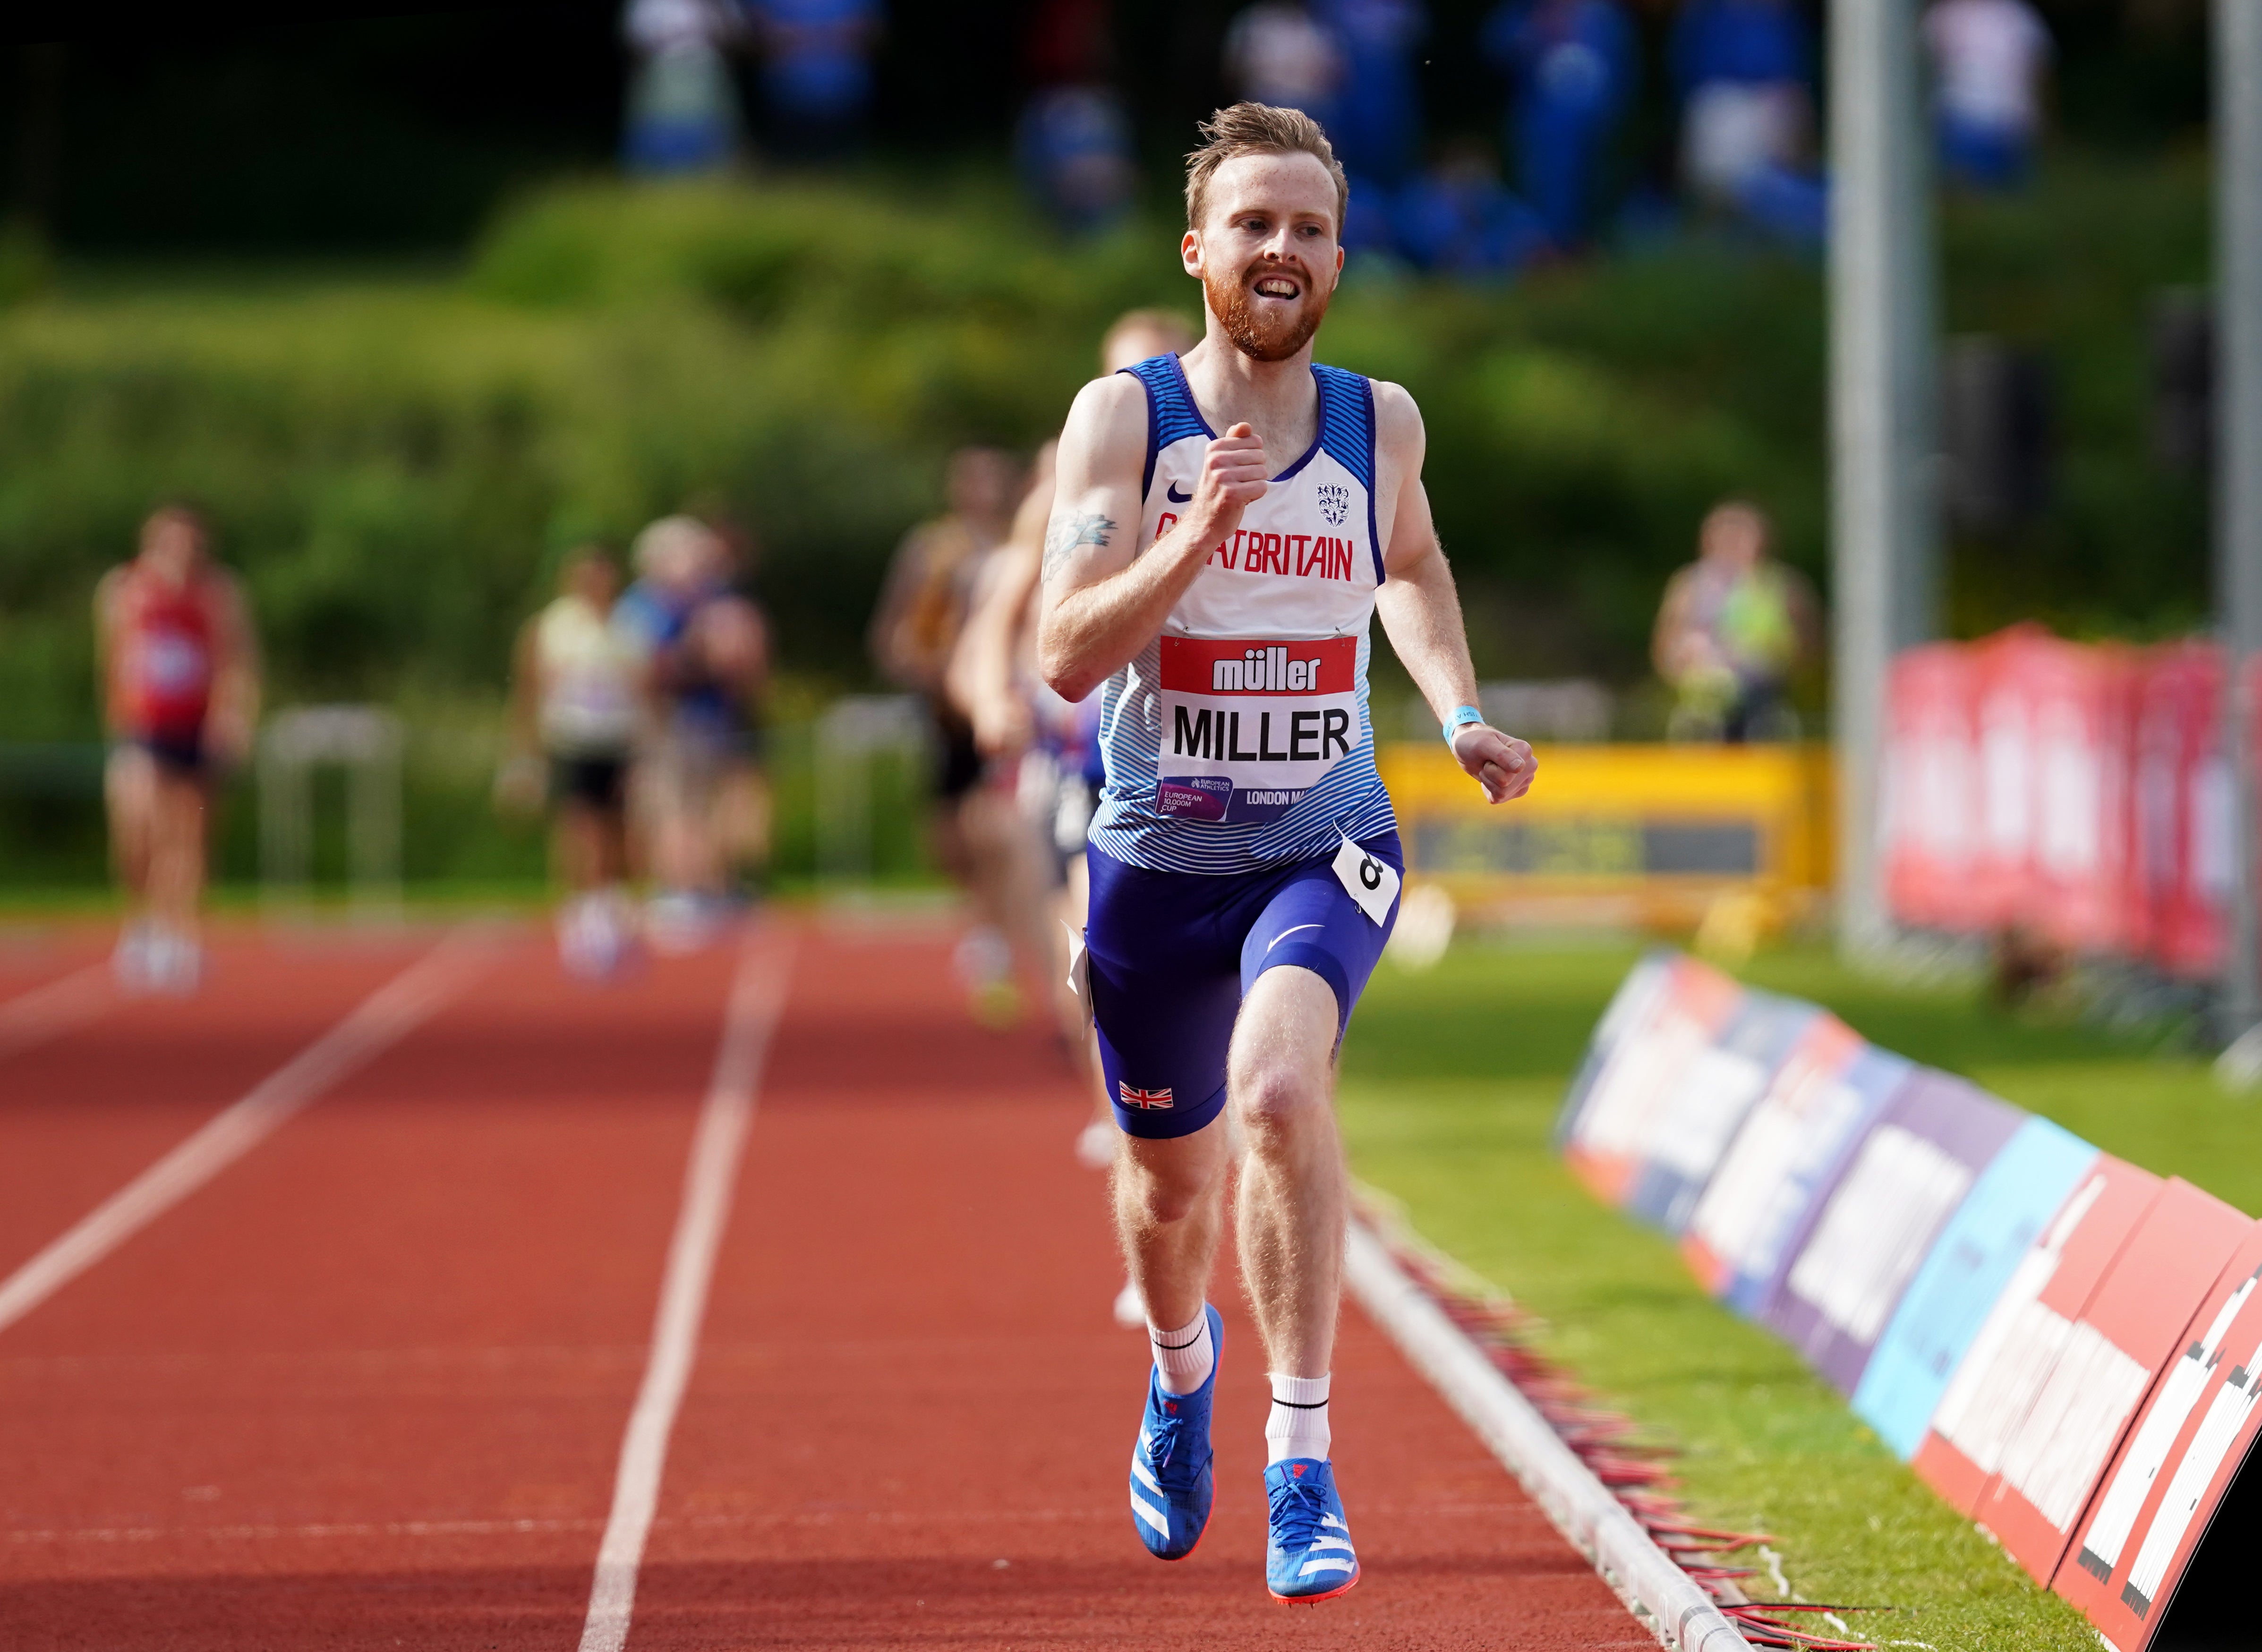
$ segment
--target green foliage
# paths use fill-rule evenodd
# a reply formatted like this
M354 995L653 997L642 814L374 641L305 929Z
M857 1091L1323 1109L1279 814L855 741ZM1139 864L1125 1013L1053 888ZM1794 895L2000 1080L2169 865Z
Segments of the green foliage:
M1626 945L1455 948L1436 972L1413 978L1386 967L1369 988L1344 1048L1341 1112L1355 1170L1406 1203L1420 1231L1541 1315L1543 1343L1580 1378L1682 1452L1675 1467L1700 1519L1775 1533L1789 1584L1806 1598L1893 1607L1890 1615L1848 1619L1861 1638L1995 1652L2093 1648L2095 1637L2068 1605L2035 1587L2012 1562L1924 1486L1781 1340L1733 1314L1699 1290L1668 1240L1600 1204L1564 1168L1550 1140L1564 1090L1590 1029L1637 952ZM2156 1056L2077 1021L1997 1011L1969 990L1891 987L1850 972L1819 951L1763 952L1746 973L1755 983L1823 1002L1880 1044L1958 1071L2141 1166L2180 1173L2248 1210L2262 1208L2262 1158L2254 1132L2255 1103L2225 1097L2194 1061Z
M819 689L863 679L862 628L889 554L905 528L933 508L943 455L969 440L1031 447L1055 430L1108 319L1135 304L1198 308L1169 223L1151 220L1097 242L1057 242L998 190L976 183L633 186L592 181L551 187L501 214L459 272L160 271L71 267L0 311L0 740L90 739L96 731L86 600L155 500L184 495L205 505L253 595L279 703L334 696L490 704L500 693L511 636L566 548L593 535L622 545L652 516L685 506L729 514L755 531L786 665ZM1427 487L1462 584L1479 669L1489 676L1584 672L1637 682L1658 593L1710 503L1740 492L1775 512L1785 555L1826 585L1823 291L1819 265L1728 238L1689 233L1489 289L1352 269L1322 338L1327 359L1407 384L1428 420ZM2143 327L2149 294L2200 273L2207 200L2196 163L2115 164L2055 155L2029 198L1955 204L1948 214L1949 320L2042 344L2061 375L2066 458L2057 506L2015 542L1957 548L1956 624L1975 630L2034 611L2082 629L2172 629L2201 609L2206 558L2197 485L2156 475L2144 454Z

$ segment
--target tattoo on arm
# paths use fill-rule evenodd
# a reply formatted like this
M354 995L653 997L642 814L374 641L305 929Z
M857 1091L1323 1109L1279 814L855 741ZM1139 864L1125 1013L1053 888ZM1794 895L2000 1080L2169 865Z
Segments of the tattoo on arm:
M1086 544L1106 548L1117 522L1099 514L1085 514L1063 521L1056 521L1048 526L1041 570L1042 578L1049 580L1077 549Z

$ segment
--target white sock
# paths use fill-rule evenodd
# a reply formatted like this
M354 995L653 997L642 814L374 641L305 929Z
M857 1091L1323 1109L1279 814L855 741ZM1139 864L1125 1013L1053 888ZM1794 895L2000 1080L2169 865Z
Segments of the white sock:
M1329 1404L1331 1375L1308 1378L1275 1375L1270 1376L1272 1401L1265 1429L1268 1451L1267 1466L1293 1459L1329 1460L1331 1442Z
M1207 1307L1188 1325L1172 1331L1148 1323L1163 1390L1177 1396L1193 1392L1207 1381L1214 1365L1214 1351L1210 1332Z

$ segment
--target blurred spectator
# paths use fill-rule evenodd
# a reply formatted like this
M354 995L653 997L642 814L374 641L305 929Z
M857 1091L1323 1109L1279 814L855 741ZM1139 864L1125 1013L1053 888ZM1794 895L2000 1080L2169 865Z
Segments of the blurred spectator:
M736 777L752 758L751 716L767 683L769 644L760 614L728 585L727 546L709 525L685 514L655 521L638 535L633 552L638 579L618 603L616 622L645 663L653 708L633 779L631 802L656 887L646 927L654 948L668 952L690 951L707 940L728 907L725 808Z
M1459 146L1401 193L1394 212L1399 244L1407 257L1420 268L1469 277L1505 277L1547 252L1551 244L1547 227L1526 204L1503 185L1488 147Z
M2012 188L2024 179L2039 121L2039 83L2053 49L2050 34L2037 11L2024 0L1936 0L1925 15L1922 29L1936 69L1935 111L1943 169L1949 177L1980 188Z
M1509 0L1492 12L1483 30L1484 53L1509 81L1507 148L1516 157L1522 190L1559 248L1572 248L1586 241L1594 208L1596 162L1614 124L1637 88L1638 40L1618 0Z
M1682 102L1682 165L1687 180L1699 197L1786 239L1818 245L1827 232L1825 188L1803 170L1812 133L1813 54L1810 27L1790 0L1690 0L1675 25L1670 48L1674 83Z
M1225 38L1224 54L1226 78L1241 99L1300 110L1332 131L1336 125L1346 68L1337 39L1301 4L1285 0L1264 0L1236 15Z
M761 80L771 140L779 154L794 159L821 160L837 155L854 143L861 130L872 93L871 60L886 22L882 0L742 0L764 61Z
M1120 217L1130 203L1135 176L1131 126L1116 93L1103 85L1060 85L1037 92L1024 111L1016 135L1017 158L1027 186L1052 215L1070 230L1081 233L1103 229Z
M737 93L724 52L738 35L738 19L724 0L627 0L623 15L623 35L636 61L627 99L623 161L632 170L652 174L676 174L716 169L731 162L739 146L741 126Z
M612 623L621 577L612 560L594 546L573 552L560 571L556 597L522 628L514 657L510 757L497 777L497 802L516 812L534 813L546 799L552 810L552 870L567 892L555 923L561 962L570 973L590 980L609 977L630 957L635 922L628 900L627 779L631 755L643 724L645 667L636 643Z
M1792 673L1815 652L1819 638L1818 605L1805 577L1769 557L1770 524L1763 511L1747 502L1731 499L1714 507L1700 528L1698 561L1675 572L1667 586L1653 637L1653 658L1659 675L1676 693L1668 730L1673 739L1741 742L1796 738L1798 727L1784 695Z
M1418 162L1421 118L1415 54L1430 25L1423 0L1319 0L1315 16L1335 35L1345 69L1332 121L1323 121L1336 156L1354 183L1393 191L1403 184Z

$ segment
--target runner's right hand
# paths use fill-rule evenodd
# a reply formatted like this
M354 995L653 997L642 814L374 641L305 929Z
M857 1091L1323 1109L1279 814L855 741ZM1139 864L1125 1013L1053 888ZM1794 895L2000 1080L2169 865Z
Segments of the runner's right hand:
M1269 484L1269 469L1263 444L1248 423L1234 424L1224 435L1209 443L1194 488L1189 516L1205 521L1213 530L1231 531L1244 509L1265 495Z

